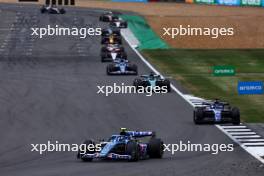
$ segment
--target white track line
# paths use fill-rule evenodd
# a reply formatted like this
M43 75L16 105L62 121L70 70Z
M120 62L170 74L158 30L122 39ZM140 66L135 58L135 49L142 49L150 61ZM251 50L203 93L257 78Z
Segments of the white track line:
M248 128L243 129L239 129L235 128L237 129L224 129L228 132L249 132L253 130L250 129L246 129Z
M243 145L248 146L264 146L264 142L257 142L255 143L250 142L246 143L243 143Z
M264 159L260 156L258 152L255 151L257 150L252 150L252 148L247 147L242 143L235 138L231 134L227 132L219 125L215 125L215 126L230 138L242 148L258 160L263 163L264 163ZM255 135L255 136L260 137L259 135ZM259 149L262 150L263 150L263 148ZM242 136L240 137L244 137L246 136ZM248 137L250 137L249 135Z
M222 128L227 129L236 129L247 128L247 127L242 125L240 126L221 126Z
M259 135L252 135L248 136L238 136L234 137L238 140L241 139L249 139L252 138L250 139L255 138L261 138L261 136Z
M237 139L238 141L243 142L264 142L264 139Z
M227 132L219 125L214 125L219 129L236 143L238 144L246 151L258 160L264 164L264 158L263 158L258 154L262 152L256 152L258 151L262 151L262 148L261 148L258 150L252 150L252 148L251 147L247 147L237 140L231 135ZM121 32L123 37L129 45L130 47L138 56L152 71L164 78L164 76L147 61L135 47L129 40L124 33L123 34L121 29ZM187 95L185 95L178 90L173 84L171 84L171 88L180 96L194 108L197 106L191 102L193 101L190 101L191 97L190 99L191 96ZM196 100L199 99L202 101L204 100L200 98L198 96ZM225 127L229 128L230 127L224 126ZM234 128L238 128L240 127L236 127ZM257 133L251 132L255 134ZM243 128L245 128L244 125ZM234 127L233 125L232 127ZM256 136L258 136L257 134Z
M225 131L228 132L230 135L235 136L236 135L237 136L242 135L240 136L247 135L256 135L256 133L254 132L231 132Z

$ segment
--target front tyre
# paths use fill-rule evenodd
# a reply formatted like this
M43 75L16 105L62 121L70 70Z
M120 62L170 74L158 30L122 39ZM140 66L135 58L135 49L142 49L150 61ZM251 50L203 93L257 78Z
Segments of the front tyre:
M152 138L151 138L149 142L147 151L150 158L162 158L164 151L163 141L160 139L154 137Z
M40 10L40 11L42 14L45 13L46 10L44 6L42 6Z
M193 120L195 124L202 124L203 114L203 109L198 108L196 109L195 110L193 116Z
M144 86L141 84L143 84L142 80L137 78L136 78L133 83L133 87L134 85L137 91L139 88L139 86Z
M133 64L131 67L131 70L134 71L134 75L138 75L138 69L137 65Z
M92 158L90 158L82 157L86 154L93 154L96 152L94 151L87 151L87 146L91 144L95 145L95 143L91 140L85 140L81 146L81 147L78 152L77 154L77 158L80 159L85 162L90 162L94 159Z
M233 109L232 107L231 113L232 117L232 121L233 125L240 125L240 112L238 108L234 107Z
M126 146L126 154L131 156L131 159L129 161L135 162L138 161L140 156L138 155L140 155L139 146L137 143L138 142L133 141L129 141Z
M164 83L164 87L165 85L167 89L167 92L171 92L171 88L170 81L166 79L165 79L163 83Z
M114 65L112 64L108 65L107 66L107 70L106 68L107 75L112 75L112 73L114 70Z
M65 14L67 12L63 9L64 8L60 9L60 14Z

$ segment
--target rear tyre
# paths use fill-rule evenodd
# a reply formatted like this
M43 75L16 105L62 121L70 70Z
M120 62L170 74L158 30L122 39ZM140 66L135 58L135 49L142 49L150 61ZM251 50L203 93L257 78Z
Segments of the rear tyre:
M126 154L131 156L131 159L129 161L135 162L138 161L140 156L138 155L140 155L139 150L139 146L135 141L131 141L127 143L126 148Z
M40 10L40 11L42 14L45 13L45 7L42 7Z
M162 158L164 151L163 141L160 139L154 137L152 138L151 138L149 142L147 151L150 158Z
M133 81L133 86L137 87L136 88L137 91L139 88L139 86L144 86L142 84L142 80L137 78Z
M121 45L122 43L122 39L117 39L117 43Z
M135 76L136 75L138 74L138 70L137 65L133 64L132 66L131 64L131 70L135 72Z
M85 162L90 162L94 159L92 158L84 158L82 157L86 154L93 154L96 152L94 151L87 151L87 146L91 144L95 145L95 143L91 140L86 140L82 143L86 145L83 145L81 146L81 150L78 151L77 158L80 159Z
M101 62L106 62L105 58L106 59L107 58L107 54L105 53L101 53Z
M101 62L106 62L105 59L105 57L101 56Z
M128 26L126 22L124 25L124 28L127 28Z
M195 124L202 124L203 114L203 110L200 108L196 108L198 109L195 109L193 117L193 120Z
M166 86L168 92L172 92L171 91L170 81L166 79L165 79L163 83L164 85L165 86Z
M127 60L127 56L126 52L121 52L120 55L121 58Z
M107 66L106 72L107 70L107 75L112 75L112 71L114 71L114 65L110 64L108 65Z
M235 125L239 125L240 123L240 112L238 108L234 107L234 109L233 107L231 111L232 117L232 123Z
M60 13L63 14L67 13L66 12L63 8L61 10L60 8Z

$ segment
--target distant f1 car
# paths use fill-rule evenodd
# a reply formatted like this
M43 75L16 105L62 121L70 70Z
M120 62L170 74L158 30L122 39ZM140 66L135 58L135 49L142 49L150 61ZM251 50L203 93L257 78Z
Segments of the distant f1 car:
M42 14L43 13L56 14L65 14L66 12L63 8L59 8L53 5L45 5L43 6L42 6L40 10Z
M116 36L121 36L121 33L119 28L113 27L111 28L107 28L102 30L102 34L101 35L102 37L106 37L111 35Z
M101 43L102 44L122 44L122 40L121 36L111 35L109 36L102 36Z
M122 59L118 59L114 61L114 63L107 65L107 67L106 71L108 75L137 75L138 73L137 65L129 63L129 61Z
M235 107L231 107L229 103L220 101L217 99L211 102L203 102L201 106L202 107L196 107L194 111L193 118L195 124L210 123L232 123L235 125L239 125L240 123L240 113L239 109Z
M109 11L111 12L107 12L103 14L99 17L99 20L105 22L110 22L114 20L120 18L118 16L113 14L113 12Z
M141 86L142 87L148 88L146 87L152 87L152 88L156 86L161 87L159 88L164 87L165 87L168 93L169 92L171 91L171 87L170 82L169 80L165 78L161 78L161 76L159 75L157 75L151 72L149 75L141 75L141 77L140 78L136 78L133 83L133 84L137 89Z
M107 142L100 141L101 149L99 152L93 151L88 151L84 152L78 151L77 158L83 160L81 161L90 162L94 159L103 159L118 160L137 161L141 159L158 158L162 158L164 148L162 139L156 138L155 132L149 131L128 131L124 128L122 128L120 134L116 135L112 135ZM144 137L150 137L149 141L144 143L137 140ZM94 140L86 140L83 144L87 146L91 144L95 144Z
M127 59L127 55L124 49L125 48L118 44L109 44L107 45L102 47L101 50L101 61L103 62L116 60L114 59L118 58Z
M126 21L119 19L115 19L111 22L110 23L110 27L126 28L128 27L126 26L128 26Z

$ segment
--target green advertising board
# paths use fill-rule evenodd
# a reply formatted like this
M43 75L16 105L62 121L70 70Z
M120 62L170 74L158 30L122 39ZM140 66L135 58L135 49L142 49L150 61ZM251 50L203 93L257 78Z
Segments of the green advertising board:
M213 75L216 76L234 76L235 74L235 67L233 66L214 66L213 69Z
M195 3L206 4L214 4L215 2L215 0L194 0Z
M241 0L241 5L244 6L261 6L262 2L261 4L261 0Z

